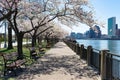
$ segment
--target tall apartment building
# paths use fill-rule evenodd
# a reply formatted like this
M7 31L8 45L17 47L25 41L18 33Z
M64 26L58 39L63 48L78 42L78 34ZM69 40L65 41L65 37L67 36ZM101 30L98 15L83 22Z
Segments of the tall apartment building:
M108 19L108 36L111 37L116 36L116 17L112 17Z

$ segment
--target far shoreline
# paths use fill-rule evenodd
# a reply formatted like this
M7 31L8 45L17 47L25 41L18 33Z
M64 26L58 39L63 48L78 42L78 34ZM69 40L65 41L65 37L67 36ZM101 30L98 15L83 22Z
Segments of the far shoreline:
M120 40L120 38L81 38L79 39L75 39L78 40Z

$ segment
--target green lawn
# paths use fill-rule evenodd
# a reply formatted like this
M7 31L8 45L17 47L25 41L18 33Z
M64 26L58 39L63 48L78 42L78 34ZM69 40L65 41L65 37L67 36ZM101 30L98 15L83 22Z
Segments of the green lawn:
M27 45L28 46L26 47L26 45L24 45L23 46L23 53L25 56L26 61L27 61L25 65L28 66L32 65L35 61L34 59L30 59L30 54L29 50L30 49L26 48L31 45ZM15 46L14 49L8 50L4 48L0 49L0 53L8 54L12 52L17 52L17 48ZM0 75L3 74L4 70L4 61L2 56L0 56ZM48 43L44 42L40 45L43 47L46 53L47 50L50 50L45 48L47 47L46 46L47 44ZM10 78L7 80L16 80L14 78ZM39 53L38 46L37 44L36 49L37 47L37 52ZM40 57L45 54L40 54L37 56ZM6 80L4 78L0 78L0 80ZM53 46L53 44L50 45Z
M3 74L3 71L4 71L4 61L2 56L0 56L0 74ZM0 53L9 54L10 52L15 52L16 51L16 48L10 50L7 50L8 49L2 48L2 49L0 49ZM3 80L0 78L0 80ZM1 77L1 76L0 77Z
M27 61L25 65L28 66L32 65L35 61L34 59L30 59L30 53L28 48L24 47L23 48L23 52L25 56L26 61ZM12 52L16 52L17 50L17 48L15 46L14 49L8 50L4 48L2 49L0 49L0 53L8 54ZM4 70L4 61L2 56L0 56L0 75L3 74ZM40 57L44 54L40 54L40 55L37 56ZM11 80L15 80L12 78L8 79ZM0 78L0 80L5 80L2 78ZM37 52L39 52L38 49Z

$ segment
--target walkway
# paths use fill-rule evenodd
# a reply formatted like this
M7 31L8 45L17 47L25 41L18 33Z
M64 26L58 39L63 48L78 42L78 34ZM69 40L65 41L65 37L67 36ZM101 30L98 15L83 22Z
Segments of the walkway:
M97 78L99 77L97 72L98 71L96 71L92 68L87 66L85 61L79 59L79 56L78 56L68 47L62 42L58 42L55 46L46 53L45 54L42 58L38 59L37 63L34 64L26 69L24 73L18 77L17 76L17 80L101 80Z

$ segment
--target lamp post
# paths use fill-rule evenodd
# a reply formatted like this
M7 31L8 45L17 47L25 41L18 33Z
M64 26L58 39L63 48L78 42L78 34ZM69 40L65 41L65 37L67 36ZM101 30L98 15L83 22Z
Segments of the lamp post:
M5 28L4 39L4 48L8 47L7 46L6 41L7 40L6 36L6 32L7 22L5 20Z

